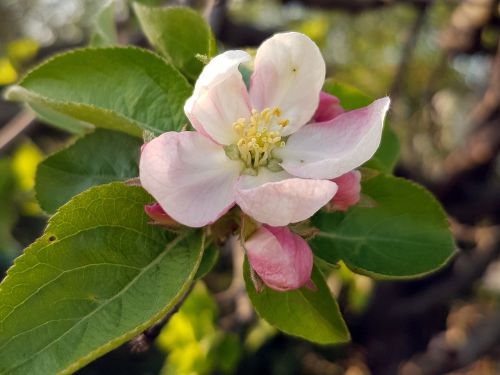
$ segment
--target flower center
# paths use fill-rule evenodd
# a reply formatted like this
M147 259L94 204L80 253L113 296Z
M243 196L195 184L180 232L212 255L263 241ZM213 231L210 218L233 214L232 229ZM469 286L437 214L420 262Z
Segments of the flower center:
M282 129L288 125L289 121L281 117L282 111L277 107L271 108L266 108L260 112L253 109L249 119L241 118L236 121L233 125L233 129L239 137L238 141L234 144L226 147L226 154L232 159L239 159L243 161L247 168L252 170L257 171L260 166L267 166L275 169L279 165L272 156L272 151L277 147L284 147L285 142L281 135Z

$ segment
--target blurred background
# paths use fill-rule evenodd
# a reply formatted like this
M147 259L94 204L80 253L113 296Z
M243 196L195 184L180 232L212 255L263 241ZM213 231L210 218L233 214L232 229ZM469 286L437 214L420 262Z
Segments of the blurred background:
M164 326L151 330L78 372L82 374L206 374L416 375L453 374L483 375L500 374L500 54L500 4L498 0L233 0L148 1L152 5L179 4L191 6L203 13L224 48L257 46L267 37L280 30L298 30L310 36L322 49L329 75L374 97L390 95L393 102L389 122L401 142L401 158L395 173L421 183L434 193L447 210L460 253L444 270L420 280L400 282L374 281L341 268L327 280L340 303L353 337L350 345L322 347L282 335L254 316L230 253L224 250L214 271L195 287L183 306ZM35 119L31 112L17 104L0 100L0 278L18 254L42 232L47 219L36 203L32 184L37 164L46 155L62 147L72 136ZM57 52L87 44L94 33L97 15L105 2L94 0L0 0L0 89L16 81L29 68ZM127 2L116 0L113 13L121 43L148 47Z

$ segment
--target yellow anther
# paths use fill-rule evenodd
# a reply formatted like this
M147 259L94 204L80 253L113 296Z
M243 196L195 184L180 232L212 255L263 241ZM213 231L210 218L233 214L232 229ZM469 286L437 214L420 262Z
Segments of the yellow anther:
M278 124L282 127L286 127L289 123L289 120L287 119L283 119L279 120Z
M280 118L282 111L277 107L263 109L261 112L254 109L251 110L251 115L248 119L240 118L233 124L233 128L239 139L235 145L237 154L239 152L239 158L243 161L247 168L256 170L261 166L267 166L269 162L273 157L272 150L277 147L282 147L285 143L281 137L281 129L288 125L289 120Z

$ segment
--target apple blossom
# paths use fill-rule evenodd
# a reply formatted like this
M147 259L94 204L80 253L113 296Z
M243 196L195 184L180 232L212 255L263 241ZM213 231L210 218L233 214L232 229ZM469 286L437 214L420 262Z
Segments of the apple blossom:
M318 106L314 114L313 119L314 122L321 122L328 121L333 119L339 115L345 112L340 103L339 99L334 96L322 91L320 94Z
M281 291L292 290L307 285L310 280L313 263L313 254L307 243L303 238L292 232L286 227L273 227L265 225L257 229L244 244L249 262L253 269L265 284L270 288Z
M196 131L167 132L154 139L145 146L140 159L140 178L143 186L174 220L191 227L201 227L214 222L236 204L247 214L259 222L275 226L284 226L307 219L332 199L337 191L337 184L331 180L356 168L372 157L380 142L384 118L389 106L389 98L382 98L363 108L343 113L329 121L307 124L316 112L325 75L325 63L317 46L303 34L292 32L278 34L265 41L257 51L249 91L245 85L238 69L240 64L248 62L251 58L246 52L238 50L228 51L212 59L205 67L197 81L192 95L185 104L185 112Z
M144 208L145 213L153 220L153 224L168 226L178 226L179 224L168 215L158 203L154 203L149 205L145 205Z
M360 192L361 188L360 184L361 178L361 173L358 171L352 171L332 180L338 185L338 191L336 195L332 198L331 202L331 206L334 210L345 211L350 207L358 203L360 199Z

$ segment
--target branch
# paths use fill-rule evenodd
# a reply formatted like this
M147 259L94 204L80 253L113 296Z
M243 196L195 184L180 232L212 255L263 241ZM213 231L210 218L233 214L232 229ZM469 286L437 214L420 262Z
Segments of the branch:
M416 6L417 10L417 15L401 53L401 60L395 75L390 91L391 97L393 98L397 97L401 88L404 79L407 75L408 67L411 60L421 31L422 31L427 15L429 4L427 3L422 3Z
M455 339L450 334L453 329L453 326L445 332L442 332L430 341L427 351L408 362L401 367L400 375L438 375L450 372L468 366L478 359L490 352L496 345L500 344L500 315L498 309L482 319L465 333L464 341Z

